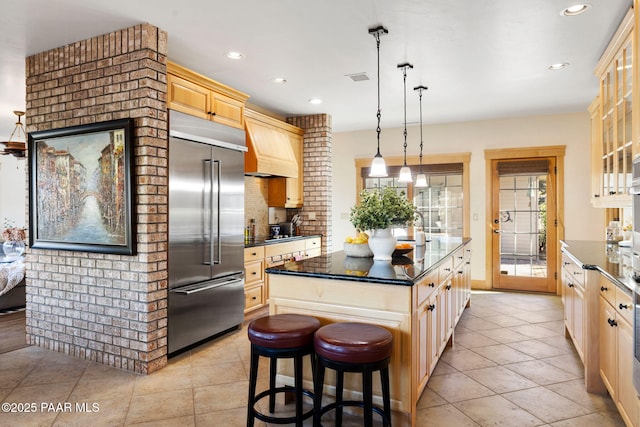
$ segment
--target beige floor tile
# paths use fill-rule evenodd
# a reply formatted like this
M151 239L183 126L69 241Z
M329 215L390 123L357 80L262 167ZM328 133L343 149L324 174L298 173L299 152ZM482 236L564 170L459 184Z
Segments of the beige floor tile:
M55 402L70 402L69 396L75 384L74 380L73 382L57 383L42 385L20 386L13 389L11 393L4 398L3 403L35 403L35 407L31 408L30 412L16 413L9 413L3 412L0 416L0 425L21 427L26 426L47 426L52 425L59 412L51 411L48 406L42 407L42 403Z
M191 389L194 385L192 381L192 367L183 367L181 368L175 368L167 371L161 370L148 375L135 378L135 383L133 393L135 395L155 393L184 389Z
M434 370L431 375L431 377L451 373L458 372L458 370L453 367L443 360L439 360Z
M37 347L30 346L21 349L6 353L0 354L0 371L8 369L31 368L39 364L46 355L48 350Z
M73 391L71 398L78 401L83 400L87 400L99 402L106 399L130 398L132 396L135 384L135 380L129 377L115 376L111 378L105 378L93 380L89 380L81 379L77 384Z
M172 418L162 420L158 420L133 424L127 423L126 426L145 427L177 427L175 426L184 427L192 427L196 426L195 416L192 415ZM211 424L213 426L217 424Z
M450 404L425 408L419 408L417 412L416 423L417 426L423 426L472 427L480 426L452 405Z
M128 413L126 419L126 424L131 424L154 421L158 421L194 415L194 405L193 390L182 390L141 395L137 395L132 397Z
M84 427L89 426L96 427L119 426L124 425L127 412L129 407L130 400L128 397L123 399L102 400L99 402L90 402L85 400L79 401L70 400L73 409L69 412L65 412L59 413L55 421L54 426L76 427Z
M457 402L470 399L487 396L494 394L494 392L471 378L461 373L453 373L433 377L429 379L427 387L449 402Z
M232 409L195 415L195 427L246 427L246 422L247 412L246 408L234 408ZM256 419L254 423L254 427L265 427L266 423Z
M474 348L473 351L490 360L500 365L533 360L534 358L504 344L501 344L484 347Z
M509 329L515 332L519 333L528 337L531 339L541 339L553 336L557 336L561 334L561 331L553 331L534 324L530 324L528 325L524 325L509 327Z
M191 357L191 366L204 366L239 361L239 356L234 345L229 346L226 341L215 345L205 346L196 350L192 350Z
M564 397L569 399L583 407L587 408L593 412L617 412L616 406L611 398L607 395L600 395L593 393L588 393L585 388L584 379L580 378L575 380L547 385L546 388Z
M544 358L562 355L566 355L566 350L545 343L544 340L528 340L515 343L508 343L507 345L523 353L536 358Z
M91 363L84 371L81 380L88 380L111 379L116 378L127 379L134 382L136 378L144 376L132 372L98 363Z
M552 422L551 427L625 427L625 424L619 414L615 413L594 413L553 423Z
M543 422L528 412L522 409L500 396L497 395L460 402L454 405L463 413L481 426L515 426L519 427L540 426Z
M544 343L563 349L565 353L570 353L575 352L575 348L574 348L572 340L563 335L561 336L548 337L544 339Z
M584 377L584 366L579 356L575 351L571 354L567 354L556 356L544 358L545 362L564 370L578 377Z
M500 326L494 323L489 321L472 315L467 315L469 316L464 316L460 319L459 324L463 327L468 329L472 331L478 331L499 328Z
M196 366L192 368L193 382L193 387L199 387L211 385L242 381L248 381L249 378L248 373L245 369L241 361L205 366Z
M28 376L30 372L32 372L35 366L19 366L14 369L4 369L0 370L0 384L4 387L11 389L17 386L22 382L24 378Z
M424 408L443 405L448 402L440 396L434 391L430 388L426 387L423 392L418 401L417 406L419 408Z
M536 416L538 418L548 423L589 414L589 410L562 396L550 390L543 387L534 388L502 394L505 398Z
M499 310L496 310L496 306L490 307L485 307L473 305L472 304L467 311L469 315L481 318L486 318L499 315L501 314Z
M496 367L492 367L468 371L465 371L465 374L498 394L529 388L537 387L538 385L532 381L514 372L503 367L498 366Z
M564 321L562 320L557 320L555 321L537 323L537 326L543 327L548 329L558 334L558 335L562 335L564 332Z
M248 380L235 383L231 383L202 387L193 388L194 398L195 414L197 415L217 411L241 407L246 407L248 396Z
M479 334L503 344L507 344L526 340L530 340L530 338L517 332L504 328L495 329L478 331L476 332Z
M478 347L483 347L498 344L498 342L474 332L464 333L455 333L455 345L461 345L466 348L471 349Z
M42 384L51 384L79 380L83 373L84 369L76 364L61 364L49 364L39 365L29 372L29 374L22 380L21 385L28 386Z
M447 351L442 355L441 359L445 361L457 370L462 371L481 368L491 366L495 366L496 364L490 360L468 349L463 349L456 351Z
M492 316L486 317L485 316L485 320L492 322L501 327L519 326L520 325L528 324L528 322L511 315L501 314Z
M529 323L540 323L554 321L558 320L562 321L564 313L562 308L558 309L553 309L551 310L545 309L538 311L522 311L517 314L513 314L513 317L523 320Z
M572 380L578 378L574 375L566 372L541 360L532 360L534 361L520 362L503 366L541 385L545 385Z

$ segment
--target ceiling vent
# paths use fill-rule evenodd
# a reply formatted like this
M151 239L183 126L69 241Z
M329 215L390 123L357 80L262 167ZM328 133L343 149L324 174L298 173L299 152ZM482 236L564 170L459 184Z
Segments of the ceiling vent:
M370 80L365 71L361 73L349 74L345 75L350 78L355 82Z

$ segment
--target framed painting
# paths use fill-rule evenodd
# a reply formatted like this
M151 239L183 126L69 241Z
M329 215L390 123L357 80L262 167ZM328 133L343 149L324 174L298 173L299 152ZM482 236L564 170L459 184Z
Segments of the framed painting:
M29 133L29 238L31 248L54 249L131 255L135 254L134 227L132 167L133 163L133 119L116 120L52 130Z

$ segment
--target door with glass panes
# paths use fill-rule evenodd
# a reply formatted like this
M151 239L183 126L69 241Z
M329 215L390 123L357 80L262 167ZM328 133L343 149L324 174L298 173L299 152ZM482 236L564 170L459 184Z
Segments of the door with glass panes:
M556 292L555 270L556 263L555 172L555 158L547 158L492 160L492 261L493 288L525 291Z

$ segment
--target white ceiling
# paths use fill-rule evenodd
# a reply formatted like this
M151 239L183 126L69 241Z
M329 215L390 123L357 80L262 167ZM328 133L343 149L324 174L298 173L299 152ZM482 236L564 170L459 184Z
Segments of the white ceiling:
M425 124L541 114L585 111L599 88L593 69L622 18L631 6L633 0L586 0L593 6L587 13L573 17L560 16L561 9L580 0L224 0L16 0L0 5L0 136L6 139L13 129L13 109L25 109L24 62L25 56L147 21L169 33L169 59L251 95L250 102L285 116L325 113L332 115L334 131L376 129L376 45L367 28L383 24L390 32L380 39L382 127L398 127L403 125L403 79L397 64L410 61L414 66L407 74L407 120L410 125L419 121L419 102L413 87L421 84L430 88L423 96L423 120ZM223 54L232 49L246 54L244 60L231 61ZM371 80L355 82L345 75L366 72ZM566 69L550 72L548 65L561 62L572 64ZM285 77L288 83L277 85L270 80L275 77ZM307 101L314 96L325 101L316 107Z

